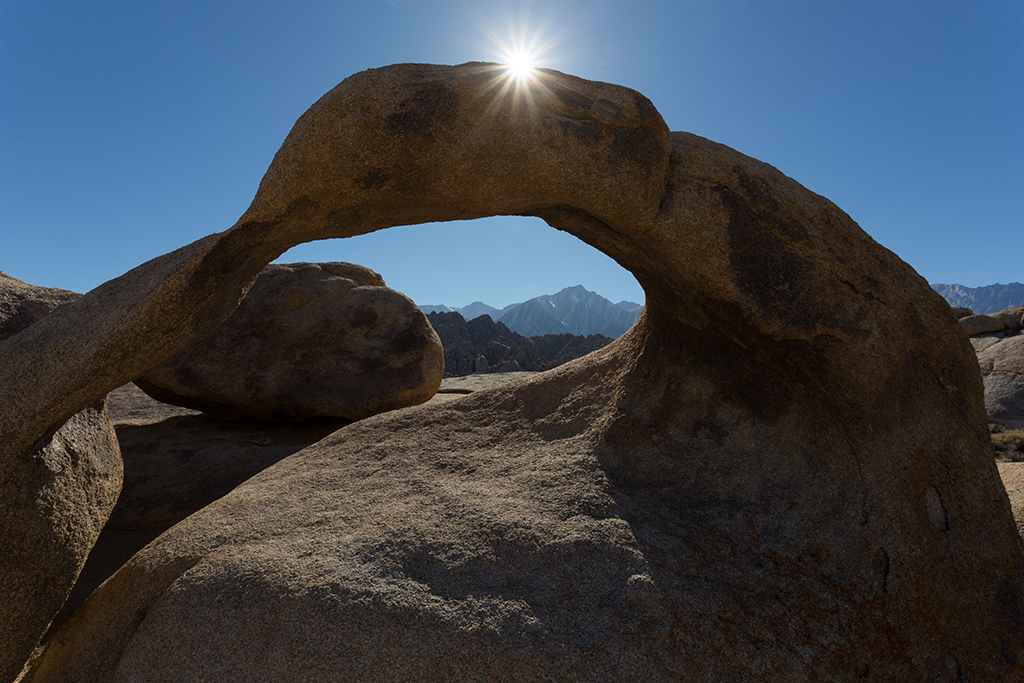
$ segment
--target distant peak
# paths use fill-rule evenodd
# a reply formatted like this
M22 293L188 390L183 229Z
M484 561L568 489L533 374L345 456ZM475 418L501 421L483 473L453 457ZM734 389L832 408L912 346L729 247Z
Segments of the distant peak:
M580 335L599 334L614 338L626 331L638 318L642 305L633 302L623 301L616 304L579 284L561 289L555 294L545 294L498 309L478 301L461 308L447 309L460 313L466 321L487 314L493 322L504 324L511 330L527 337L548 334L576 334ZM431 312L428 307L422 307L425 313Z
M991 313L1024 304L1024 284L1014 282L1006 284L999 283L981 287L969 287L958 284L935 284L931 285L951 306L971 308L975 313Z

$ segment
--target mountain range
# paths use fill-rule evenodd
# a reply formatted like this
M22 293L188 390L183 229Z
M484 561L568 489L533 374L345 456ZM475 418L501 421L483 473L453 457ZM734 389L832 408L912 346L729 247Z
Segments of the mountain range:
M540 371L552 368L601 348L614 340L597 334L585 336L567 334L526 337L511 331L501 322L494 322L486 313L467 322L459 312L428 312L427 317L443 344L446 377L495 372Z
M596 293L579 286L568 287L555 294L539 296L524 302L511 304L500 309L478 301L461 308L454 308L444 305L421 305L420 309L425 313L442 313L458 312L467 322L486 314L494 321L503 323L509 330L525 337L568 334L584 336L598 334L614 339L620 336L634 324L639 316L643 306L634 302L623 301L616 304Z
M578 285L563 289L556 294L544 295L519 303L514 303L499 309L480 301L458 308L441 305L420 305L424 313L457 312L468 322L486 314L494 322L500 322L511 331L526 337L568 334L584 336L598 334L614 339L630 328L637 321L643 305L628 301L615 303ZM1016 282L1007 284L996 284L980 287L968 287L958 284L934 284L930 285L952 306L969 308L975 313L991 313L1024 304L1024 284Z
M974 288L956 284L932 284L931 287L941 295L951 306L969 308L976 314L992 313L1016 306L1024 305L1024 284L1018 282L1006 284L996 284Z

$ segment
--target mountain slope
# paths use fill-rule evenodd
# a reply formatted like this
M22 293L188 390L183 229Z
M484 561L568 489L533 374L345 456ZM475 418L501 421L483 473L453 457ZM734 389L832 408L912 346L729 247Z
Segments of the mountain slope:
M615 339L635 324L643 305L623 300L617 304L579 285L566 288L555 294L539 296L524 302L511 304L499 310L481 302L475 302L463 308L453 308L442 305L425 305L420 307L425 313L444 312L458 312L469 322L482 315L489 315L493 322L501 322L511 331L527 337L551 334L558 335L564 334L583 335L599 334Z
M430 312L427 317L439 336L444 347L445 377L460 376L476 373L546 370L589 353L610 343L612 339L599 335L580 336L567 334L526 337L511 331L504 324L495 322L487 315L480 316L468 322L457 312Z
M970 308L976 314L994 312L1017 306L1024 305L1024 284L1020 283L998 284L973 288L957 284L932 284L931 287L941 295L952 307L963 307Z

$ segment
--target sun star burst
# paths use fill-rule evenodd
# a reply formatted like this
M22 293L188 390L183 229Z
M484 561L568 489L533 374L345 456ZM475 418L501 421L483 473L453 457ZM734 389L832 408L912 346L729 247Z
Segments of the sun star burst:
M531 53L524 51L516 51L506 56L505 65L509 75L515 82L521 85L533 80L536 62L535 56Z

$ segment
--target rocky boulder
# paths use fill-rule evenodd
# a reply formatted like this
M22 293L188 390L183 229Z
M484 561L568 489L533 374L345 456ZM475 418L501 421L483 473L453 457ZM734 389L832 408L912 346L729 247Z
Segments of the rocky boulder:
M1006 327L1004 322L992 316L980 314L982 315L971 315L959 319L960 324L969 336L973 336L998 332L1002 331Z
M262 272L237 309L215 332L136 380L137 385L159 401L200 410L215 417L259 421L295 421L321 416L355 420L388 410L423 403L436 392L444 372L442 345L422 312L405 296L385 286L382 277L367 268L345 263L270 264Z
M104 397L97 397L93 402L37 436L39 440L16 452L5 452L0 468L0 573L0 681L13 680L68 595L116 501L121 487L122 468L116 436L108 419ZM81 295L65 290L33 286L0 272L0 342L30 327L60 305L73 301ZM17 387L4 387L4 402L8 401Z
M1008 338L1000 339L977 352L978 363L982 372L985 394L985 407L990 419L1011 428L1024 430L1024 335L1018 334Z
M80 294L67 290L35 286L12 277L0 270L0 340L9 337L49 314L55 307L79 298Z
M971 347L948 306L912 269L872 240L842 211L767 165L694 135L669 132L652 103L634 91L542 70L528 100L502 85L501 67L473 64L456 67L401 65L358 73L324 96L296 123L237 226L151 262L92 292L0 346L0 388L25 388L0 413L4 448L20 454L50 423L179 351L223 320L264 265L294 243L415 223L509 214L535 215L595 246L629 269L645 289L647 306L634 328L605 348L547 372L444 403L384 413L353 424L265 470L163 534L111 577L53 638L25 681L514 680L1019 680L1024 674L1024 553L991 450L981 382ZM69 337L79 342L55 359Z
M970 308L964 307L952 307L953 312L955 316L959 319L974 315L974 312Z
M1000 311L990 314L991 317L1003 323L1008 330L1020 331L1024 326L1024 306L1019 306Z

